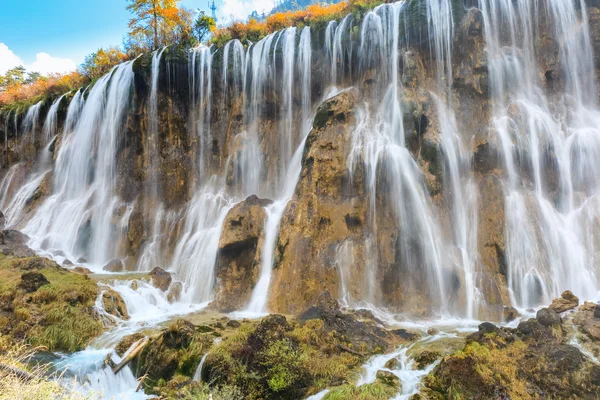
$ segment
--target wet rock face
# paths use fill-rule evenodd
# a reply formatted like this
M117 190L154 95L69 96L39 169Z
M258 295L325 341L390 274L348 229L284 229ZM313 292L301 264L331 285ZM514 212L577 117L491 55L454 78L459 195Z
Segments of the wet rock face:
M314 303L322 292L326 290L336 297L339 291L339 273L335 268L336 246L345 240L351 240L360 236L364 219L363 203L350 201L358 193L356 180L351 186L347 168L347 161L352 142L351 137L354 124L354 112L357 96L354 91L347 90L326 101L318 108L312 129L307 139L302 159L302 172L294 195L284 211L276 244L274 271L270 287L269 309L276 312L297 313Z
M0 233L0 252L6 255L11 255L17 257L32 257L36 255L34 251L25 245L29 239L27 235L15 230L5 230Z
M219 241L219 249L216 264L216 278L214 307L222 311L227 312L243 308L248 302L260 274L261 258L260 250L263 244L266 215L264 207L272 203L270 200L260 199L254 195L249 197L232 208L227 215L224 223Z
M130 318L124 301L120 294L110 288L102 293L102 301L104 306L104 310L108 313L118 318L127 320Z
M122 261L118 259L113 259L104 266L103 269L104 271L113 272L120 272L124 271L124 266Z
M572 292L567 290L561 294L561 297L554 300L549 307L549 308L557 313L561 313L575 308L579 305L579 298L572 293Z
M171 284L172 278L171 274L163 269L156 266L149 274L150 275L153 286L161 290L166 292Z

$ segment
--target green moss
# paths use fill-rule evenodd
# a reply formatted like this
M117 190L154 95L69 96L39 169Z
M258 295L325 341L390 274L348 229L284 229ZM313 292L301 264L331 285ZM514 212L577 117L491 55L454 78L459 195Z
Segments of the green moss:
M363 385L359 387L349 384L332 389L324 398L324 400L345 400L349 399L358 400L386 400L396 395L398 390L379 382L375 382L375 383Z
M0 298L2 302L10 303L14 311L7 316L4 331L17 339L23 339L36 346L44 346L53 351L75 351L84 348L90 340L102 332L103 326L93 308L98 292L96 284L83 275L70 272L62 268L53 261L40 257L16 258L0 255ZM37 270L50 282L32 293L26 293L18 287L22 273Z

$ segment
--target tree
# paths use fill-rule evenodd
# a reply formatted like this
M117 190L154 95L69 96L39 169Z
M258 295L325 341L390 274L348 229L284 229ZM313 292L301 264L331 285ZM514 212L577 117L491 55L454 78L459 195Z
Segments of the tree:
M169 32L176 26L180 16L177 6L178 0L129 0L130 3L126 9L134 15L129 24L129 40L141 41L145 39L152 38L152 45L150 50L155 50L159 48L161 43L160 39L164 32Z
M35 82L39 80L41 76L42 75L38 72L30 72L27 74L27 78L25 82L25 83L30 84Z
M216 27L215 20L211 17L207 15L204 11L199 11L198 17L196 19L194 23L194 32L197 37L199 42L203 42Z
M109 47L105 49L101 48L96 52L91 54L86 57L84 63L80 65L79 72L91 80L97 78L106 74L114 66L127 60L127 55L122 52L118 47Z
M21 65L8 70L5 74L4 77L5 86L8 86L16 84L22 84L26 82L26 71L25 67Z

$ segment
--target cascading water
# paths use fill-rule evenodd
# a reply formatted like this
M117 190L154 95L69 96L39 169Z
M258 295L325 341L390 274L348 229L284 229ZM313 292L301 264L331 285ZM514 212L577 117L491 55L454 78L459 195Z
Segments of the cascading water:
M116 180L115 161L119 138L118 137L129 102L131 85L133 81L132 63L128 62L120 65L97 82L91 90L72 133L67 132L56 160L53 194L43 203L23 230L32 238L31 245L38 249L49 248L60 249L75 259L83 254L93 266L99 267L116 256L115 249L110 243L117 241L111 222L112 215L120 204L114 193ZM78 103L69 108L68 114L78 112Z
M40 110L43 102L40 101L35 104L29 107L22 124L22 129L23 133L22 144L24 144L24 142L35 143L35 135L38 127Z
M548 302L564 290L569 289L587 298L595 298L598 293L594 226L600 210L596 198L600 182L595 164L600 148L596 102L594 69L585 2L552 0L543 4L522 0L512 2L480 0L480 7L483 13L494 115L492 128L506 171L506 215L508 283L512 301L516 306L526 308ZM555 28L553 34L558 44L560 56L560 70L553 73L563 75L566 83L564 92L544 88L544 82L539 79L535 39L540 35L537 17L543 12ZM553 180L552 173L557 173L556 188L547 187ZM546 73L546 83L552 79L552 73Z
M44 124L42 128L42 135L43 143L49 143L53 137L57 134L58 126L57 127L58 121L57 113L58 115L58 110L63 99L66 97L66 93L55 100L52 104L46 116Z

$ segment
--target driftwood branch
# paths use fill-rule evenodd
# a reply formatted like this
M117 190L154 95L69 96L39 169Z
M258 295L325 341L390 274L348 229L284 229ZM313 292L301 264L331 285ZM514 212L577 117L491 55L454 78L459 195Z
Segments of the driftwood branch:
M112 373L116 374L119 372L141 352L145 347L148 343L149 339L145 337L137 341L132 347L132 349L123 359L117 366L113 368Z
M2 363L0 363L0 369L16 376L20 379L27 381L30 381L35 379L34 375L28 372L13 366Z
M336 346L339 350L361 357L365 357L365 355L356 351L346 347L339 344L336 344Z

